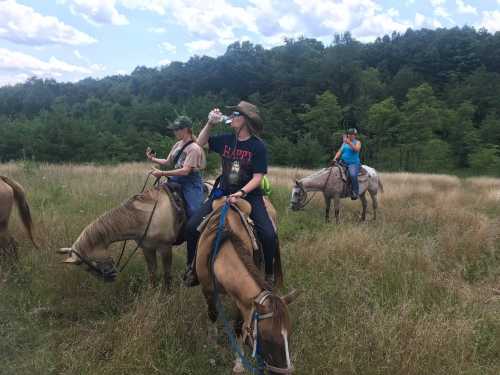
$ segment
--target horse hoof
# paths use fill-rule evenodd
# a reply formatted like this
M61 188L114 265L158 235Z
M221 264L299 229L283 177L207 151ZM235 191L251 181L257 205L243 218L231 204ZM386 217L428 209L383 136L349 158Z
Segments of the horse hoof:
M240 361L237 361L234 366L232 371L233 375L236 374L243 374L245 371L244 367Z

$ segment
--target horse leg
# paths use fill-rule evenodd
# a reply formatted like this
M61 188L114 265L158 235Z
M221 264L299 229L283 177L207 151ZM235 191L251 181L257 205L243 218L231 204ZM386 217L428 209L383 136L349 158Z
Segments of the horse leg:
M157 284L156 279L157 263L156 254L156 250L147 248L149 249L144 248L143 250L144 256L146 260L149 276L149 279L150 287L156 287Z
M216 323L218 315L216 306L214 302L214 295L212 291L207 289L203 289L203 294L207 303L208 315L209 318L212 323Z
M164 274L163 273L164 282L163 286L166 291L170 290L172 278L171 274L172 260L172 248L171 245L159 248L159 250L161 257L163 266L163 270Z
M360 195L360 199L362 204L362 208L361 221L363 221L363 223L366 219L366 217L367 205L368 205L366 196L366 192L364 192Z
M238 319L237 318L234 325L234 329L236 336L237 340L237 344L241 353L243 353L243 319L241 315L240 315ZM241 358L237 352L235 352L235 358L234 362L233 371L232 369L233 374L241 374L245 372L245 369L242 362Z
M339 224L340 222L340 218L339 220L340 214L340 197L337 195L335 195L334 198L334 209L336 224Z
M369 192L372 200L373 214L373 220L375 221L377 217L378 202L377 193L375 192L371 192L371 191Z
M331 201L331 197L326 197L328 196L324 195L325 205L325 221L327 224L330 220L330 215Z

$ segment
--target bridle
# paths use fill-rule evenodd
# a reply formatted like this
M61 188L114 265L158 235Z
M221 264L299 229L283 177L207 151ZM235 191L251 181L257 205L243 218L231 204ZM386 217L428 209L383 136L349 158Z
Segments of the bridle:
M314 198L318 191L315 191L308 199L307 195L308 195L306 190L304 188L301 183L296 183L296 185L301 191L302 192L301 197L297 203L299 206L296 208L299 209L299 210L305 208ZM333 169L333 168L338 165L331 165L329 168L329 172L322 189L318 190L324 192L327 185L330 179Z
M255 358L262 357L260 353L260 343L258 331L258 326L260 321L273 318L274 314L272 311L264 314L259 313L255 307L257 304L261 305L273 294L267 290L262 290L254 300L254 303L251 312L251 321L244 331L243 342L250 341L250 346L253 348L252 353L252 357ZM287 365L286 369L270 365L267 362L263 361L263 368L276 373L283 374L289 374L293 373L294 369L291 363L288 340L288 334L286 329L282 328L281 331L285 346L285 353Z
M268 290L262 290L253 300L254 304L251 313L251 318L250 327L247 327L248 332L245 332L246 336L244 340L249 338L253 348L252 357L256 360L257 368L250 362L238 345L234 331L230 326L222 303L219 294L219 289L217 280L215 274L215 261L220 251L227 213L231 206L228 201L221 207L221 211L215 239L210 255L210 267L213 291L213 301L219 316L223 320L224 330L228 336L231 347L241 360L244 367L253 374L257 374L262 375L264 370L268 370L274 372L282 374L291 374L293 371L289 351L287 331L282 329L281 333L284 339L287 363L287 368L279 368L268 364L262 359L259 335L258 332L258 325L261 320L269 319L275 316L273 312L261 314L255 309L256 304L262 304L268 298L274 294Z
M122 266L120 268L120 264L123 256L127 241L125 240L117 263L115 264L112 258L106 262L95 260L91 260L74 249L72 247L69 253L70 257L73 254L77 256L81 262L85 264L93 272L99 277L100 277L105 281L114 281L118 273L123 271L133 257L141 246L148 233L153 217L159 202L159 198L157 198L150 215L145 229L136 246ZM141 193L143 193L152 174L151 172L148 174L142 189L141 188ZM159 184L160 178L156 178L153 186L158 186ZM104 264L105 267L99 266L99 264Z

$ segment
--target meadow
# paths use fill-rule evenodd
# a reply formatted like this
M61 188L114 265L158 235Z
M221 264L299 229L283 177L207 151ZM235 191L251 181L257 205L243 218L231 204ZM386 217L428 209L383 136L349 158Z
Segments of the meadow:
M381 174L386 192L380 196L380 215L376 222L359 223L360 202L342 201L341 225L325 224L323 202L318 195L304 211L288 211L289 192L294 178L303 176L311 171L288 168L272 168L269 174L273 187L272 199L279 212L279 232L284 263L286 285L282 293L295 288L303 292L290 308L293 324L291 351L297 374L427 375L432 374L499 375L500 368L500 179L400 173ZM184 245L174 250L174 289L168 294L148 287L144 261L140 253L114 283L104 283L84 271L62 263L55 249L71 245L86 224L141 189L148 167L141 162L114 166L23 164L0 164L0 174L14 178L25 187L34 218L40 250L34 250L15 214L11 229L19 244L20 262L15 266L0 265L0 374L197 374L230 374L232 356L220 331L219 345L215 346L208 340L205 302L199 288L188 289L180 285L185 261ZM111 252L117 256L119 246L112 246Z

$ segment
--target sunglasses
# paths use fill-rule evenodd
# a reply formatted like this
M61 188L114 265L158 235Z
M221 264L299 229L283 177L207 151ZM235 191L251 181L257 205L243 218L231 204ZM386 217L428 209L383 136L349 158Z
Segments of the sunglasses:
M240 112L236 111L232 113L229 117L234 118L234 117L238 117L242 115Z

